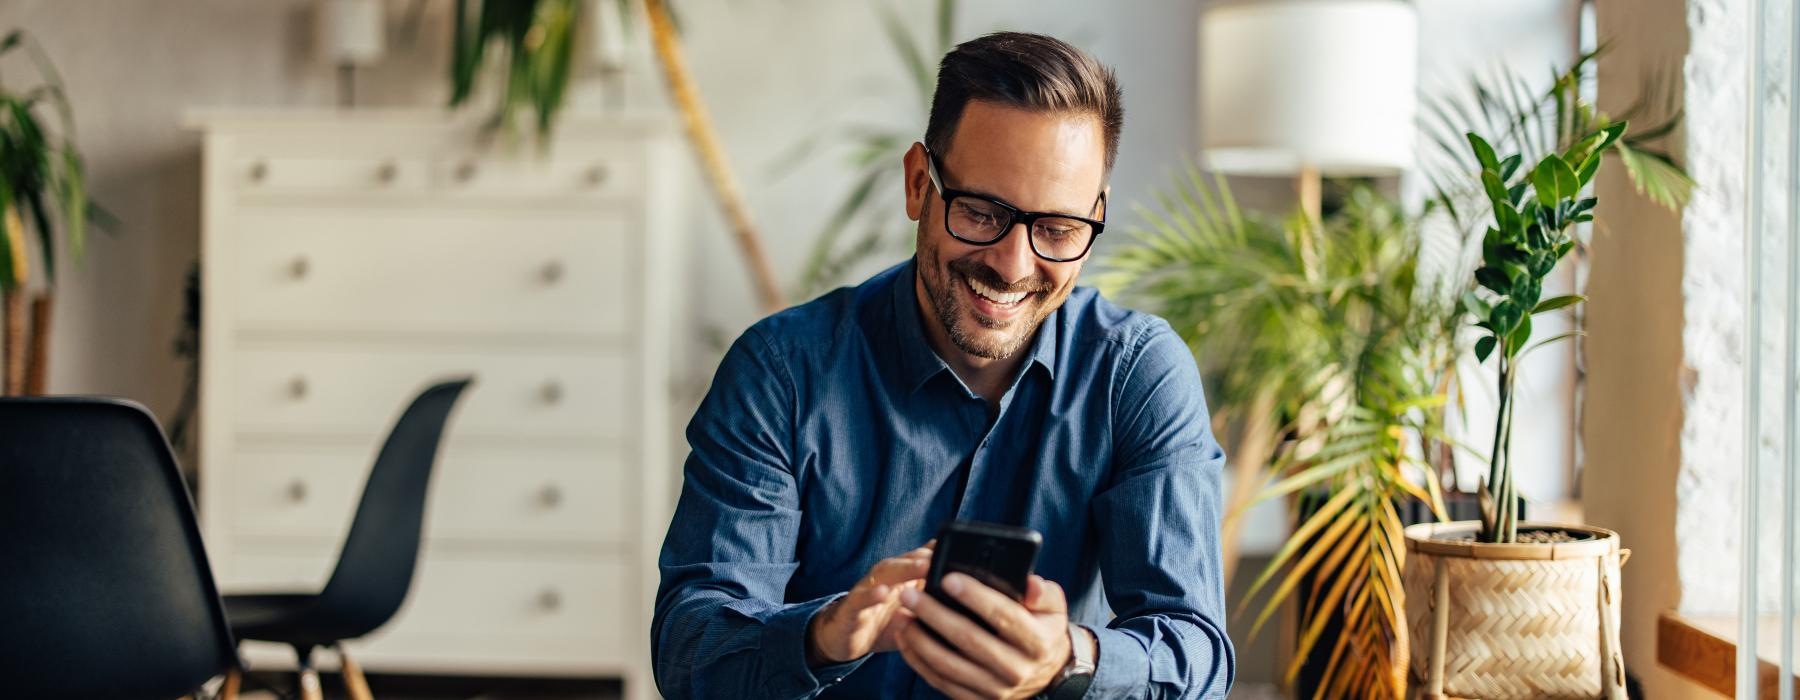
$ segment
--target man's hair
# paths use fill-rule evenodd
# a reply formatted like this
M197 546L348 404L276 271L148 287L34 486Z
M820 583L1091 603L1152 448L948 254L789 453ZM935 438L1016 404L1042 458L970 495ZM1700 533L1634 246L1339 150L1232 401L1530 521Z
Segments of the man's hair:
M1123 120L1122 94L1112 70L1078 48L1050 36L1018 32L995 32L961 44L942 57L925 136L925 145L941 157L946 154L966 105L973 99L1033 111L1091 115L1101 124L1104 136L1106 172L1111 173Z

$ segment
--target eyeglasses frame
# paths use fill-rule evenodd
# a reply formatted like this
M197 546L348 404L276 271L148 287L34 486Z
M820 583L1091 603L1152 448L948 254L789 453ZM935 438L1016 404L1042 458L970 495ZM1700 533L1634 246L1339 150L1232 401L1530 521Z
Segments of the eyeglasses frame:
M1102 219L1097 219L1057 212L1036 212L1026 211L994 197L965 190L949 189L944 186L936 162L936 157L928 147L924 147L928 177L945 205L944 228L953 238L964 243L979 246L988 246L996 244L1005 239L1017 225L1024 224L1027 231L1028 245L1036 256L1044 260L1057 263L1075 262L1086 257L1105 228L1106 193L1103 188L1097 197L1096 206L1102 213ZM988 241L979 241L966 238L951 229L948 222L948 207L951 201L958 197L968 197L984 201L999 207L1009 214L1009 221L998 236ZM1092 226L1093 234L1083 251L1074 257L1064 258L1051 257L1038 250L1035 240L1031 238L1029 231L1036 221L1044 218L1060 218L1080 221Z

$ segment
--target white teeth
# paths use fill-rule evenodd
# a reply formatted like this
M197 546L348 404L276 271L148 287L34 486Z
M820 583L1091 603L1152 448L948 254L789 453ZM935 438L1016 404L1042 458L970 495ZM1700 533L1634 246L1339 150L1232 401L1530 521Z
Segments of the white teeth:
M971 278L964 278L971 290L983 298L998 304L1005 305L1015 304L1023 300L1029 294L1022 292L1004 293L982 284Z

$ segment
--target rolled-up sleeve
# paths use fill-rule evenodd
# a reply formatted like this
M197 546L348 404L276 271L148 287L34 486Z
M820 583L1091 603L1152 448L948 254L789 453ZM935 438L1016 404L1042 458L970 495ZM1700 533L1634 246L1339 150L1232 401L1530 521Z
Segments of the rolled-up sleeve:
M1091 505L1098 538L1102 582L1115 618L1095 633L1099 643L1098 666L1089 698L1162 697L1201 698L1225 697L1234 679L1234 651L1225 631L1219 541L1223 452L1212 432L1198 371L1186 345L1160 319L1135 337L1114 381L1114 468L1110 480Z
M807 698L850 673L861 660L812 670L806 662L805 634L812 616L837 596L784 604L784 592L797 567L794 554L801 514L790 457L795 385L756 327L731 346L709 392L686 431L692 450L685 466L685 483L660 555L661 582L657 593L651 631L652 656L657 686L669 698L754 697Z

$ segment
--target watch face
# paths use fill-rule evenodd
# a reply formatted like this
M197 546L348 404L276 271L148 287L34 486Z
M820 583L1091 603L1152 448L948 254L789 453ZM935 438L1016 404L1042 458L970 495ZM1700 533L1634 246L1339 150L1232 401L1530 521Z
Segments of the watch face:
M1051 700L1079 700L1084 697L1092 682L1093 678L1091 671L1085 671L1065 676L1047 696Z

